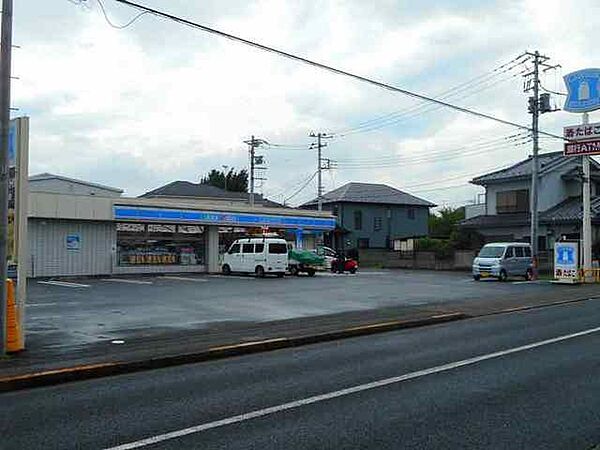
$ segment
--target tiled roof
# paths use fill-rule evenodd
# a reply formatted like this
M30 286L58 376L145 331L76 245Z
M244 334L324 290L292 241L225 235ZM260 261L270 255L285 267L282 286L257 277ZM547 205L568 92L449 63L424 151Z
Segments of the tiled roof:
M249 199L249 194L244 192L227 191L218 187L210 185L185 181L175 181L143 194L139 197L145 198L168 197L210 198L224 200L240 200L244 201ZM264 198L260 194L255 194L255 201L259 204L270 207L281 207L282 205Z
M432 207L437 206L426 200L414 196L387 185L379 184L350 182L340 187L323 195L323 203L347 202L356 203L366 203L389 204L406 205ZM309 206L317 204L317 199L313 199L302 206Z
M509 179L528 178L531 176L532 168L532 158L530 157L525 160L519 162L507 168L493 172L475 178L470 182L473 184L484 185ZM549 172L562 165L574 161L564 156L562 152L552 152L539 155L539 172L541 176L545 173ZM596 169L600 168L596 162L592 160L592 164ZM576 163L580 163L579 158Z
M489 215L483 215L477 216L461 221L459 226L466 228L473 228L504 227L522 226L530 224L530 217L528 213L515 213L513 214Z
M579 222L583 219L582 197L571 197L550 209L540 214L540 221L548 223L573 222ZM600 221L600 196L592 197L591 204L591 212L592 220L596 221Z
M570 222L581 222L583 214L582 202L581 197L572 197L549 209L539 214L539 222L543 224L550 224ZM530 217L529 213L518 213L514 214L483 215L464 220L460 223L461 227L468 228L481 228L522 226L529 225L530 221ZM591 202L592 220L600 223L600 195L592 198Z

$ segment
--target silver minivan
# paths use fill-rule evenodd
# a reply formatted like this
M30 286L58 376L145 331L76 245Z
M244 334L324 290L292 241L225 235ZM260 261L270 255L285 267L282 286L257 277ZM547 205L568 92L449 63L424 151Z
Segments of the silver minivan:
M472 270L473 278L478 281L482 278L493 277L498 279L504 281L511 276L517 276L524 277L527 281L532 278L533 262L530 244L526 243L491 243L485 245L480 251L478 255L473 261Z

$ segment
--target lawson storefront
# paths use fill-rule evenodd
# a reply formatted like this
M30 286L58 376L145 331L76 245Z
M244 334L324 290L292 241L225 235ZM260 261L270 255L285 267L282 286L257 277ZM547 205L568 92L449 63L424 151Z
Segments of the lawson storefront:
M277 233L299 247L311 247L319 235L335 228L335 218L325 213L287 208L275 208L206 204L183 204L172 201L140 200L117 198L113 200L88 198L85 205L73 204L75 197L59 195L51 198L41 198L39 211L34 207L29 219L30 277L115 275L124 274L202 272L220 272L220 256L233 240L241 236L266 232ZM48 208L49 200L54 200L56 207Z

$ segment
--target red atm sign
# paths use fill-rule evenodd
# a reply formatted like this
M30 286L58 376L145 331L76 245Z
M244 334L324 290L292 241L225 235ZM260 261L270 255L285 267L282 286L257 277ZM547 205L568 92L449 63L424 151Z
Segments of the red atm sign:
M567 156L596 155L600 155L600 140L588 140L590 141L569 142L564 144L564 155Z

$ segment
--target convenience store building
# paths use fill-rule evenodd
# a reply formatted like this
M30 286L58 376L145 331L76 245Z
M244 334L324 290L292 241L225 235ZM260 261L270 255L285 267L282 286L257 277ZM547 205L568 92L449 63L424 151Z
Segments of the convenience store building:
M150 273L215 273L220 271L220 256L234 239L249 233L278 232L299 247L311 248L320 234L335 229L336 219L329 213L281 207L269 202L258 203L252 208L240 198L186 198L166 197L132 198L122 197L122 191L115 188L50 174L42 174L29 178L28 225L28 277L93 276Z

